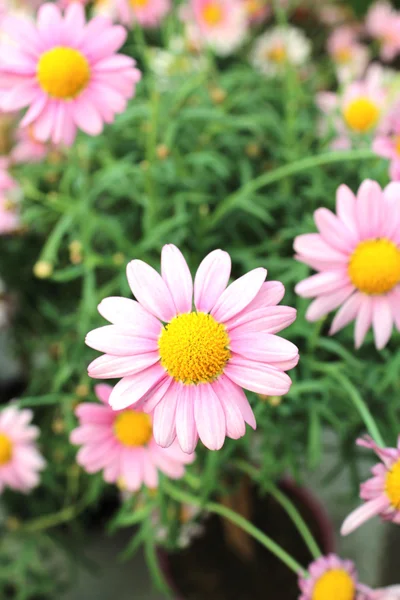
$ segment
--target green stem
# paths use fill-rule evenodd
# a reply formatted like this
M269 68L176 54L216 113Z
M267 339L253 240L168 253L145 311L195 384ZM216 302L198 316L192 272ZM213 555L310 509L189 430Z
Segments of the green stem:
M334 376L340 384L348 393L350 398L361 417L369 433L379 447L385 447L386 445L380 433L377 425L369 409L360 395L348 378L338 372L334 372Z
M202 503L200 499L180 490L176 488L167 480L164 485L169 496L179 502L198 506L209 512L219 515L229 520L260 542L264 547L278 558L297 575L306 576L307 574L304 568L283 549L275 542L243 517L232 510L224 506L214 502L210 502Z
M329 164L354 160L360 160L376 158L376 155L369 149L358 149L360 150L338 151L330 152L305 158L277 168L260 176L249 182L235 192L226 197L218 206L214 213L209 219L209 229L214 228L223 217L241 203L239 202L247 196L266 186L285 178L296 174L306 170Z
M48 239L41 252L39 260L51 263L53 263L56 255L58 251L61 241L66 232L71 229L72 224L76 214L69 214L67 213L62 216L57 223L50 235Z
M56 513L37 518L29 522L21 527L21 531L28 533L35 533L42 530L57 526L72 520L81 512L85 509L86 505L86 502L67 507Z

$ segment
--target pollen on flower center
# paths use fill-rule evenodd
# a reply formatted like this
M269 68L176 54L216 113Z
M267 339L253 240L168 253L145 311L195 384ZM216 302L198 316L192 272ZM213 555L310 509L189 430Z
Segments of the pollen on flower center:
M352 51L350 47L344 47L338 49L335 53L334 57L337 63L342 64L346 64L350 62L352 58Z
M392 290L396 285L400 283L400 249L390 240L384 238L360 242L351 256L348 268L348 273L352 282L361 292L372 295L377 295L384 294Z
M162 332L158 342L162 365L175 380L188 384L194 384L210 382L216 378L222 373L226 363L230 359L229 338L224 326L216 321L211 315L200 312L193 312L176 316L167 324Z
M400 156L400 135L396 135L394 138L394 145L396 153L396 154Z
M336 569L328 571L319 578L314 587L312 598L312 600L354 600L356 591L354 582L350 574L342 569Z
M400 461L398 461L388 472L386 476L385 487L385 491L389 499L392 506L398 510L400 510Z
M274 47L269 49L266 54L267 58L272 61L277 63L280 64L286 61L287 57L287 53L285 47L282 45L278 45Z
M60 99L72 99L79 95L88 84L90 77L90 66L85 56L79 51L69 47L57 46L43 53L38 63L37 76L40 86L46 93L52 97Z
M118 414L114 426L114 431L117 438L124 446L133 447L144 446L149 442L152 436L152 426L150 418L147 414L131 410L127 410Z
M9 437L2 433L0 433L0 466L7 464L11 459L12 457L12 443L9 438Z
M217 25L222 21L223 15L222 8L216 2L210 1L212 2L207 3L203 10L203 17L207 24L211 26Z
M148 5L149 1L150 0L129 0L132 7L135 8L142 8Z
M380 112L379 107L371 100L367 97L360 97L350 102L345 108L343 113L346 123L350 129L360 133L365 133L374 127L378 120Z

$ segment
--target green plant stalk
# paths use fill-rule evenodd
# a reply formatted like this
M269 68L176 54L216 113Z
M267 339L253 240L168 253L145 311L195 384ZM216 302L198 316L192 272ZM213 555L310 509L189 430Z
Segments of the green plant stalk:
M85 508L87 503L86 501L72 506L67 507L58 512L35 519L21 526L20 532L28 533L34 533L60 525L70 521L80 514Z
M218 206L209 219L209 229L213 229L228 213L234 209L239 202L241 198L251 194L264 187L277 182L283 179L310 169L322 166L346 161L371 159L377 156L369 149L358 149L360 150L339 151L335 151L305 158L277 168L258 177L249 182L242 187L225 198Z
M201 499L193 496L176 488L168 481L164 482L165 490L172 498L179 502L201 507L205 510L223 517L229 520L250 535L285 564L290 569L297 575L307 576L306 570L282 548L275 542L246 519L232 510L224 506L214 502L208 502L202 503Z
M48 262L52 264L57 253L63 237L67 231L71 230L73 221L75 217L75 214L69 214L67 213L62 216L57 223L50 235L48 239L41 252L39 260L40 261Z

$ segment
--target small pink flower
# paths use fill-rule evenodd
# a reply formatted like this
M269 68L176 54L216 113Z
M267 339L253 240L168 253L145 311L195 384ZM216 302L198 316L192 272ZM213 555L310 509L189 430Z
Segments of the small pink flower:
M45 462L38 450L35 441L39 434L39 429L31 424L33 414L31 410L26 409L20 410L14 406L10 406L0 411L0 493L6 487L26 493L39 484L39 473L45 466Z
M18 188L17 182L10 176L7 170L8 166L8 161L5 159L0 159L0 235L12 233L19 229L20 223L19 214L15 203L13 197L17 192Z
M260 23L264 21L271 16L272 12L272 5L271 0L241 0L243 1L248 19L251 24L256 24Z
M196 455L183 453L176 442L166 449L158 446L153 438L152 420L149 415L134 409L130 409L117 412L111 409L107 403L113 388L105 384L95 386L97 398L104 404L82 403L75 409L80 425L71 432L70 440L73 444L82 445L77 455L77 461L89 474L103 470L104 480L109 483L119 483L128 491L138 491L143 484L150 488L156 488L158 484L158 471L176 480L184 475L185 465L192 463Z
M185 259L177 247L171 244L163 247L161 262L162 275L141 260L134 260L127 265L128 282L137 301L123 298L106 298L98 307L100 314L113 324L89 332L85 343L104 354L89 365L89 376L96 378L122 378L113 390L109 400L111 406L117 410L132 406L150 413L154 410L154 437L159 446L168 447L177 438L184 452L192 453L200 437L205 446L213 450L221 449L226 436L237 440L245 434L245 423L256 427L254 415L242 388L266 395L285 395L292 384L286 372L298 363L298 348L291 343L275 335L295 320L296 311L292 308L277 305L284 295L284 286L278 282L264 282L267 272L262 268L256 268L227 287L231 269L230 256L221 250L212 251L199 266L194 283Z
M167 14L171 11L171 0L115 0L115 9L120 21L124 24L131 26L135 22L136 22L143 27L148 28L158 27Z
M390 4L384 0L379 1L372 5L367 14L366 21L366 30L370 35L381 43L381 59L388 61L393 60L400 51L400 13L393 8Z
M125 110L127 101L133 94L140 75L132 58L115 53L125 40L126 32L122 26L114 26L104 17L96 17L86 24L84 10L81 4L74 2L66 9L64 18L56 5L47 2L39 8L36 25L28 19L9 17L4 20L4 30L16 42L2 49L0 65L0 86L5 90L0 101L3 110L14 111L27 106L28 110L21 122L22 127L32 126L33 135L40 143L50 139L56 144L72 145L78 128L91 135L97 135L102 132L104 122L111 123L116 115Z
M238 48L243 42L247 32L248 26L248 19L245 8L242 0L190 0L189 4L183 7L182 15L187 24L189 31L189 38L198 38L204 46L208 46L214 50L217 54L224 55L228 55Z
M360 497L366 502L347 517L342 526L341 531L342 535L347 535L352 532L374 516L379 515L385 520L400 524L400 437L398 438L398 448L381 448L368 436L364 439L358 439L356 444L374 450L382 462L374 466L371 470L373 477L361 485Z
M339 81L343 82L353 80L362 76L367 66L369 59L369 53L366 47L358 43L357 38L358 33L357 28L348 26L342 26L334 30L328 39L327 46L328 52L335 64L337 71Z
M400 117L399 113L400 107L400 103L396 103L393 107L390 112L384 120L373 143L373 149L378 155L391 160L390 169L390 175L392 180L396 181L400 180Z
M32 127L28 127L23 129L18 129L16 133L16 142L10 154L10 158L13 163L30 163L41 162L47 155L49 151L49 145L35 139L32 131Z
M309 307L306 316L309 321L317 321L333 310L340 308L333 321L330 334L334 334L355 319L355 345L359 348L372 324L377 348L382 349L390 338L394 324L400 329L400 184L392 182L383 191L375 181L366 180L361 184L356 197L347 186L341 185L337 191L337 215L325 208L320 208L313 214L319 233L300 235L295 239L294 246L298 259L319 272L296 285L296 291L301 297L316 298Z
M299 577L299 584L301 594L298 600L325 600L332 598L339 600L370 600L368 588L358 583L358 576L354 564L348 560L343 560L333 554L316 559L308 568L308 577Z

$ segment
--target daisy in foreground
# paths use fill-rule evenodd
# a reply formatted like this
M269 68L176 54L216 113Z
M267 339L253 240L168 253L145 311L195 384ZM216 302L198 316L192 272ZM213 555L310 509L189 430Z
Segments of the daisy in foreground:
M399 436L397 448L381 448L369 437L366 438L357 440L358 445L371 449L376 453L382 462L375 465L372 469L373 477L361 485L360 497L366 502L347 517L342 526L341 531L342 535L347 535L374 516L379 515L385 520L400 524L400 438Z
M180 478L184 475L185 465L194 462L195 455L182 452L176 443L167 448L160 448L154 440L150 416L138 410L130 409L117 412L112 410L107 403L112 390L111 386L104 384L95 386L96 395L103 404L85 403L79 404L75 411L81 425L71 432L70 440L73 444L82 445L77 455L77 461L89 474L103 470L104 480L109 483L122 483L125 490L133 492L139 490L143 484L152 489L157 488L159 471L174 479Z
M300 576L299 585L302 593L298 600L370 600L369 589L358 583L358 577L354 564L350 561L341 559L333 553L325 557L322 557L316 560L310 565L308 570L309 576L306 578Z
M6 17L2 24L4 30L16 44L3 45L0 59L0 84L2 88L1 108L6 111L14 111L25 107L29 107L21 123L21 127L31 126L34 138L40 142L51 140L56 144L72 145L78 128L91 135L98 135L102 131L104 123L112 123L116 114L124 112L128 98L132 97L141 75L132 58L116 53L126 39L126 30L121 26L113 26L107 18L97 16L86 25L84 9L79 2L69 4L63 17L59 8L51 3L45 3L39 8L36 25L26 18Z
M256 428L254 415L242 388L261 394L277 396L287 394L292 381L284 371L295 367L298 361L298 349L291 342L274 335L295 321L296 309L277 305L284 296L284 285L273 281L264 283L267 271L263 268L254 269L227 287L231 269L230 256L222 250L214 250L200 264L194 282L182 253L173 245L165 245L162 251L161 267L162 275L141 260L133 260L127 267L128 282L137 301L118 297L104 299L98 307L100 314L113 324L89 332L86 342L89 346L106 354L89 365L89 376L96 378L123 378L114 388L109 400L113 409L118 410L132 406L153 414L154 438L160 446L169 447L177 437L183 451L192 453L199 439L211 450L221 449L226 436L237 440L245 434L245 423Z
M35 441L39 434L39 429L31 424L33 414L29 409L19 410L14 405L0 411L0 493L6 487L26 493L39 484L39 472L45 468L45 462L38 450Z
M375 181L367 180L361 184L356 197L346 185L339 186L337 193L337 216L325 208L318 209L313 216L319 233L301 235L296 238L294 244L297 259L319 272L296 285L296 293L305 298L316 298L309 307L306 316L309 321L317 321L335 309L340 308L333 321L330 332L331 336L355 319L355 346L359 348L372 324L376 347L381 350L391 337L393 325L400 331L400 183L391 182L383 191Z

